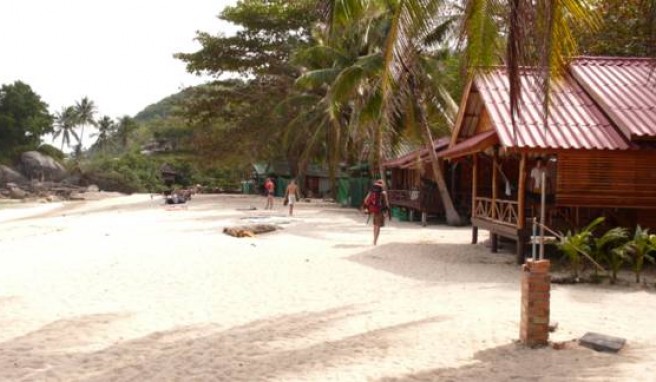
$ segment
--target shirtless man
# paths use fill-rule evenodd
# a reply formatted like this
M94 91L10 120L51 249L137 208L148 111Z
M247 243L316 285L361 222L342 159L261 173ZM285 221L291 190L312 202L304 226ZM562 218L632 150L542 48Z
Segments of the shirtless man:
M267 200L265 208L265 210L271 209L272 210L273 209L274 197L275 185L272 179L268 177L264 184L265 191Z
M298 185L297 187L296 182L293 178L288 186L287 185L286 193L285 197L287 198L289 206L289 216L293 216L293 211L294 205L296 201L298 193Z

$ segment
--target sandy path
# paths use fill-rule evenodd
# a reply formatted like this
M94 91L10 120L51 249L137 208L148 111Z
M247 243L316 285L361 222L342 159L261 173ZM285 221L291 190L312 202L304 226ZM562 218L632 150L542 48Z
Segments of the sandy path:
M555 286L552 295L552 319L559 322L559 330L551 336L553 341L568 341L591 331L626 337L630 345L619 355L602 354L572 345L564 350L529 350L517 345L519 315L519 270L511 253L491 255L483 245L470 246L470 230L394 222L383 230L379 247L371 247L371 226L364 226L365 218L355 211L313 204L299 204L296 217L288 220L283 231L239 240L220 233L223 226L264 214L260 211L236 211L250 205L262 206L263 199L238 196L199 196L185 209L167 209L145 194L63 206L18 217L0 217L0 366L1 381L482 381L533 380L556 381L650 381L656 374L656 297L653 292L635 289L580 286Z

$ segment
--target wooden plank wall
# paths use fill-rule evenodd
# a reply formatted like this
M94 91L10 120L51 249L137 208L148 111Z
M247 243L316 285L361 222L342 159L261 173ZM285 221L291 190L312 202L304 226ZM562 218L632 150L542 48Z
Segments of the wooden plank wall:
M556 204L566 206L584 206L630 208L656 208L656 151L642 150L632 150L628 151L585 151L558 153Z

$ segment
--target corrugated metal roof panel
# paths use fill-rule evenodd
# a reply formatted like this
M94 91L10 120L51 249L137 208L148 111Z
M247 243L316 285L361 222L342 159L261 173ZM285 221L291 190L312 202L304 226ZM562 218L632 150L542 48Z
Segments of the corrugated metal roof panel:
M627 149L629 145L625 138L614 127L605 115L599 111L592 100L571 76L566 75L560 80L554 81L550 95L550 112L544 124L542 97L535 72L525 71L521 78L522 96L519 102L519 114L514 128L511 120L507 71L503 68L497 68L481 74L475 80L475 85L485 103L487 110L499 136L500 143L506 148L555 149Z
M599 104L623 132L630 138L649 138L656 137L656 67L651 59L647 58L591 57L581 57L574 60L570 66L571 73L582 86Z
M427 149L423 147L394 159L387 161L383 163L383 167L390 168L402 168L407 167L408 163L415 162L419 160L422 161L429 157ZM448 147L450 141L450 137L443 137L433 140L433 146L435 151L438 152Z

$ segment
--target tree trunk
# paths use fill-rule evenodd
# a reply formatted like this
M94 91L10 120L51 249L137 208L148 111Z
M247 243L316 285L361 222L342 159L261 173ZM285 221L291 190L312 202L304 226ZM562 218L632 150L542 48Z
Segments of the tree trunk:
M414 90L415 100L417 103L417 111L421 125L422 130L422 134L426 142L426 146L430 155L433 173L446 214L447 224L453 226L462 225L462 220L454 206L443 176L438 159L433 146L433 138L428 124L424 107L423 99L416 88Z
M373 132L374 134L373 162L373 168L369 170L372 175L376 174L377 171L381 179L385 181L384 170L382 167L382 159L383 137L383 131L382 133L383 126L380 122L376 124L375 123Z
M81 133L79 138L80 138L79 140L80 150L82 150L83 139L84 133L84 125L82 125L81 128Z

